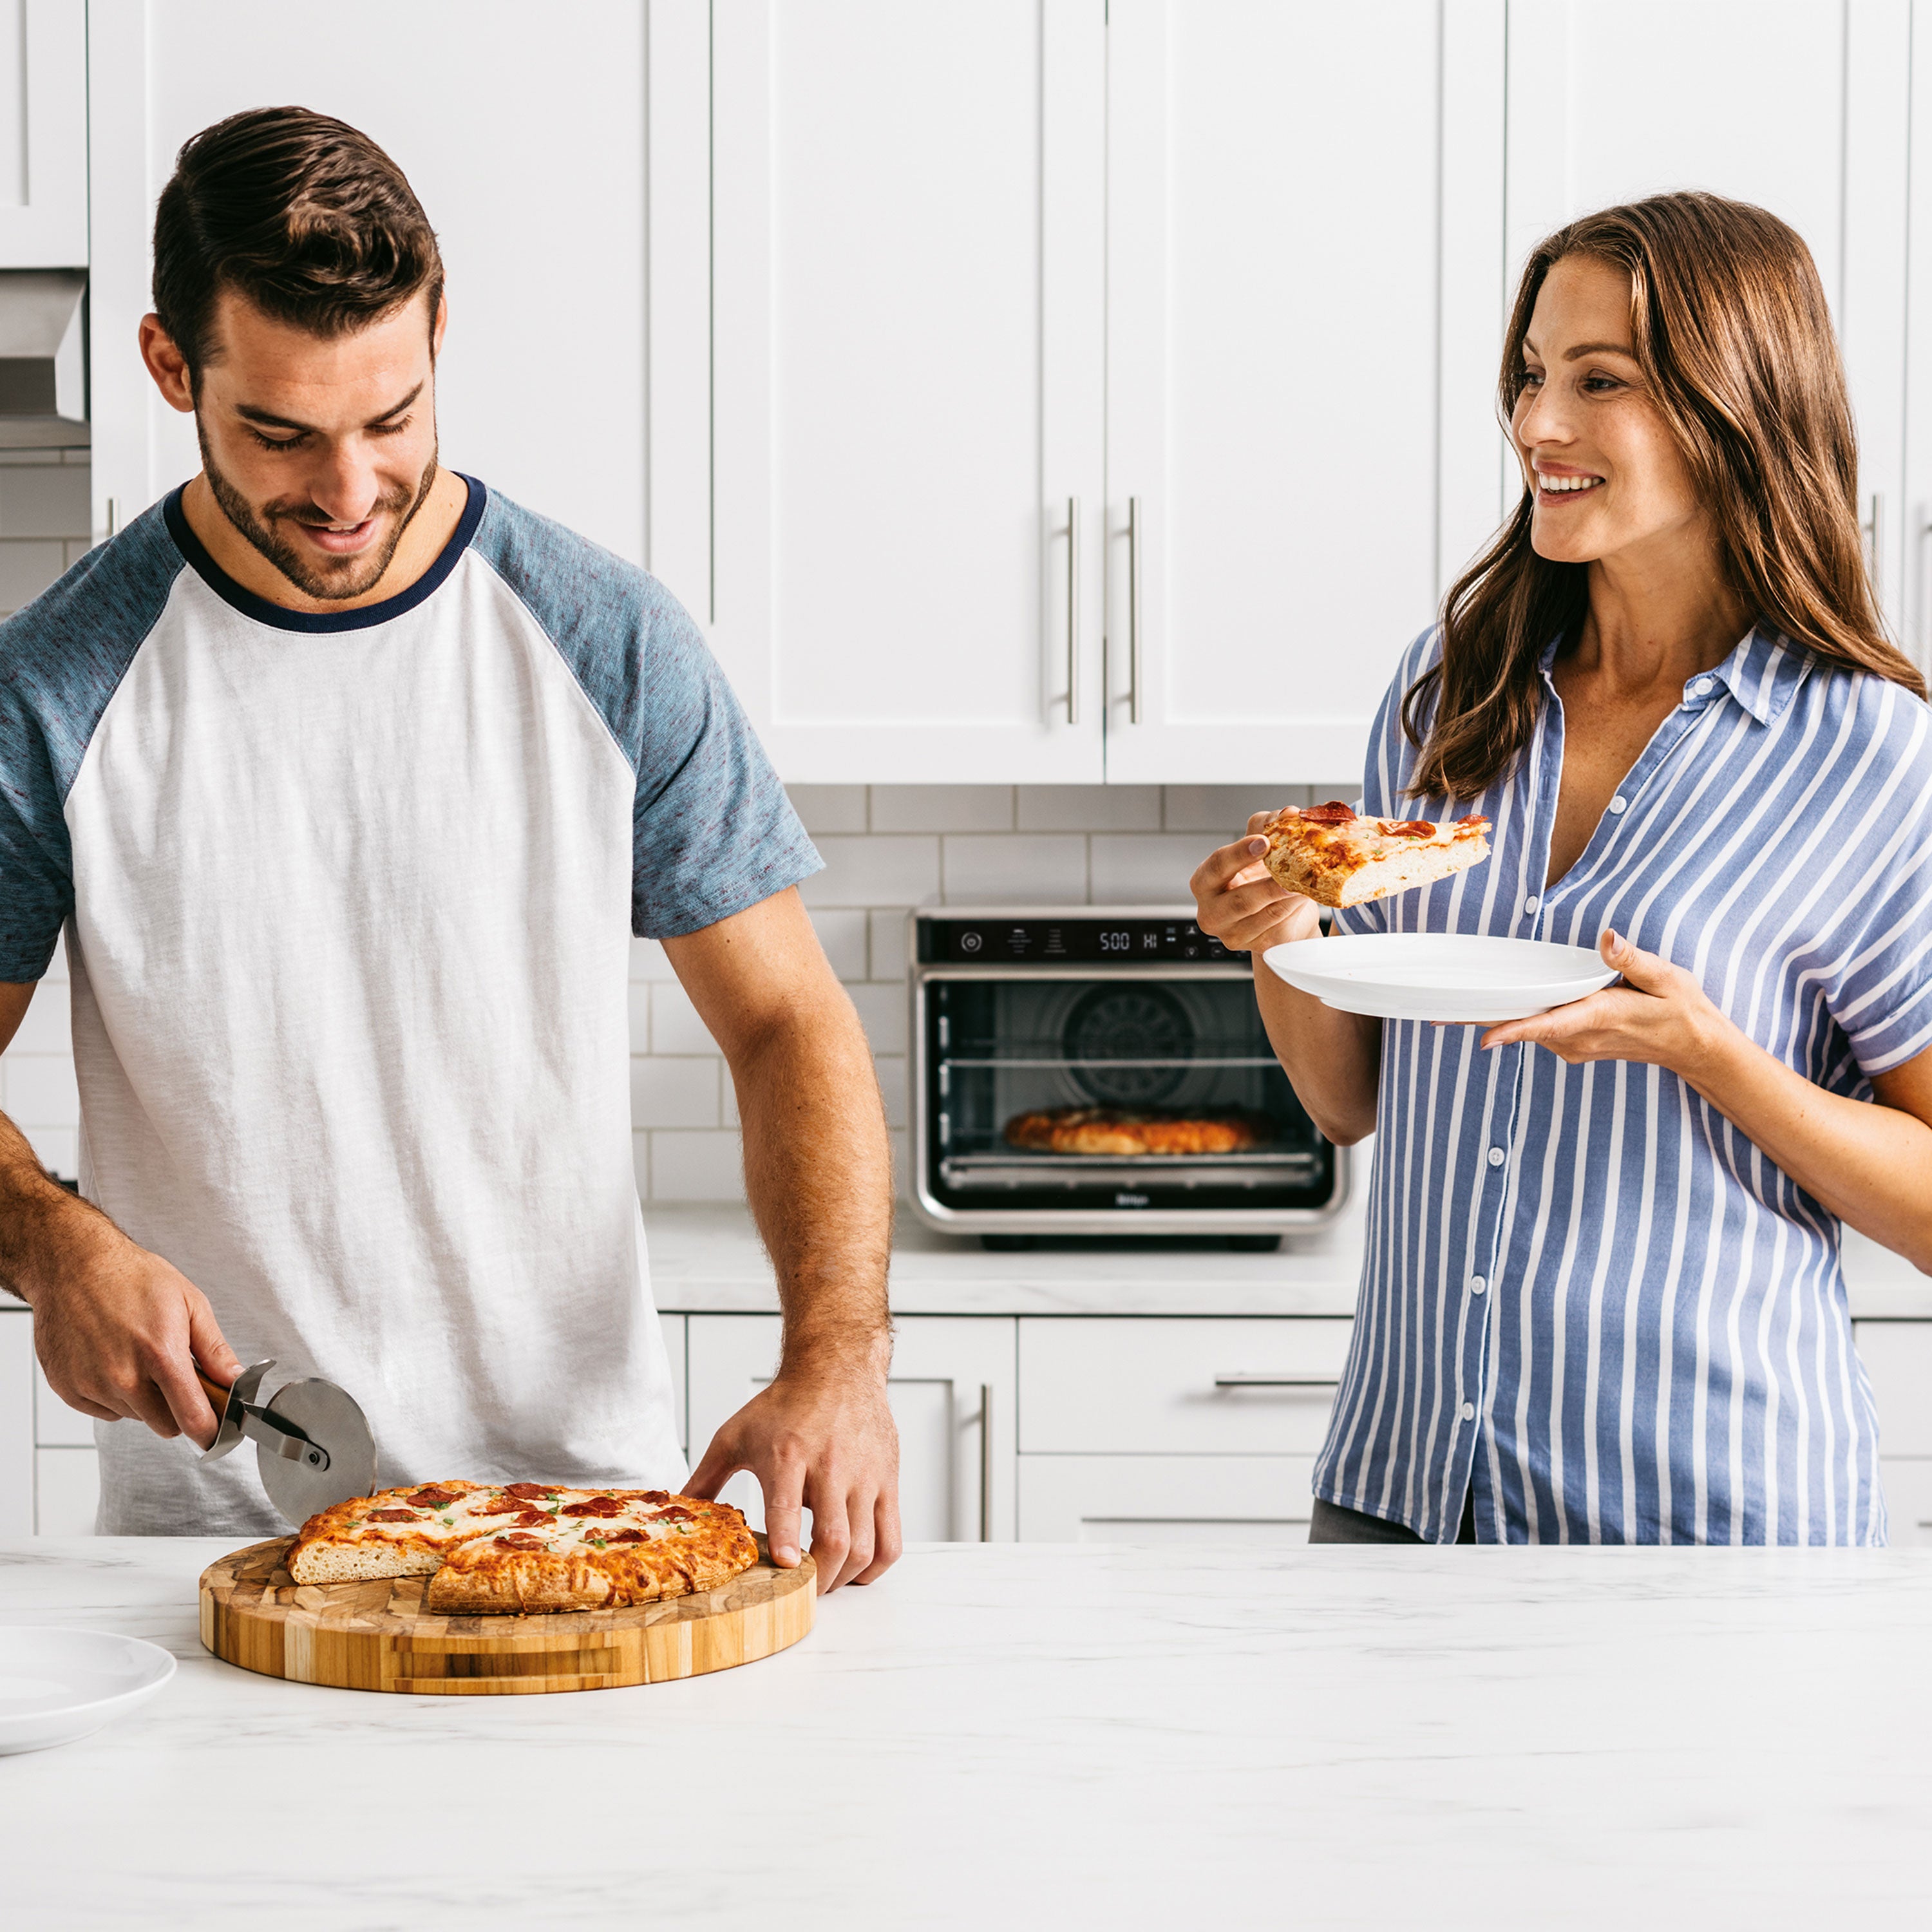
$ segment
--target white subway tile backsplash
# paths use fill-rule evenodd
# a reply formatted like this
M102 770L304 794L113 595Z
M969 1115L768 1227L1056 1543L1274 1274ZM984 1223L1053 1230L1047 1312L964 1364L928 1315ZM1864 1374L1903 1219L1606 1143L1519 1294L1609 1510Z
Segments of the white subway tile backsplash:
M648 1053L650 1049L650 988L648 983L633 980L628 987L630 1051L634 1055Z
M1013 791L1009 786L962 784L877 785L872 788L869 829L874 832L1010 832L1014 826Z
M908 1060L903 1054L880 1054L875 1057L874 1065L890 1128L904 1129L908 1124Z
M68 1179L78 1178L78 1132L76 1128L30 1126L22 1125L20 1130L43 1168Z
M640 1055L632 1060L632 1109L634 1128L716 1128L721 1124L719 1090L722 1059L717 1057L689 1058Z
M1210 835L1187 833L1148 835L1094 835L1091 840L1093 903L1104 904L1191 904L1189 881L1192 872L1216 842Z
M740 1139L737 1133L725 1131L653 1130L650 1135L650 1162L651 1198L656 1202L730 1202L743 1199Z
M812 922L835 975L842 981L862 981L868 975L868 914L863 909L820 909L812 914Z
M870 928L868 977L874 980L888 980L903 984L907 970L909 941L907 908L874 909L867 914Z
M21 1127L75 1128L79 1124L79 1100L74 1066L70 1054L8 1052L0 1062L0 1107Z
M850 986L846 989L853 999L868 1042L875 1054L903 1054L906 1049L908 1019L906 983L902 980L896 983L884 982Z
M1264 786L1170 786L1165 788L1164 826L1168 832L1208 834L1211 843L1226 843L1245 830L1248 818L1256 812L1274 812L1289 805L1301 806L1310 802L1306 786L1285 784Z
M788 796L808 833L862 833L868 830L867 790L864 785L802 784L788 787Z
M90 470L80 466L22 466L0 465L0 536L11 538L86 538L91 526Z
M1016 825L1022 832L1082 832L1159 830L1162 822L1162 791L1159 786L1088 785L1018 786Z
M944 840L944 898L951 904L1084 902L1088 896L1088 841L1081 835L1007 834L1004 835L948 835Z
M676 976L661 943L656 940L634 938L632 940L629 976L633 982L674 980Z
M66 983L38 984L11 1041L10 1050L14 1053L70 1054L70 999Z
M932 835L892 835L874 836L830 836L814 840L826 862L824 870L803 882L800 891L808 906L856 908L920 903L936 895L940 889L940 839Z
M674 981L651 985L650 1051L652 1054L679 1055L716 1054L717 1046L682 986Z

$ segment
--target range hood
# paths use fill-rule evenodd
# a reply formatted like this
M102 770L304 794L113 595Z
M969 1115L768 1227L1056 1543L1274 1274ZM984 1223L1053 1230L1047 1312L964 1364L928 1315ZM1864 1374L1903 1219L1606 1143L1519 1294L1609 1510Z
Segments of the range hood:
M85 322L86 273L71 270L16 270L0 272L0 447L84 444L88 440Z

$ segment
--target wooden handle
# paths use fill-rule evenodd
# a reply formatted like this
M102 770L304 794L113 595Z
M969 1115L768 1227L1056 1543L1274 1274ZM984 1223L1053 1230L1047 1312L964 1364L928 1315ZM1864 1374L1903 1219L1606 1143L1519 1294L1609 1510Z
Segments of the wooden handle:
M230 1388L218 1383L208 1376L197 1364L196 1366L196 1376L212 1408L218 1424L224 1412L230 1393Z

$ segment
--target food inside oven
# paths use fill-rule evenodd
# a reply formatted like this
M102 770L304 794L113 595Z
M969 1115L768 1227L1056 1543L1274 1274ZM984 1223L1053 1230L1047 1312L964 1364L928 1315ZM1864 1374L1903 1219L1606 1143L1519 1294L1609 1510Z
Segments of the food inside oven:
M942 1203L963 1208L1036 1207L1288 1208L1324 1207L1334 1191L1334 1152L1302 1110L1269 1045L1245 976L940 981L932 986L927 1017L934 1191Z

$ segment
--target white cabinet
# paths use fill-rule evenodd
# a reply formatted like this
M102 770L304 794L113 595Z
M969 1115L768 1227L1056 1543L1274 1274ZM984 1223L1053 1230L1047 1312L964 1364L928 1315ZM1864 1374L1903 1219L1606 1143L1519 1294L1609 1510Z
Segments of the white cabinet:
M1109 11L1108 333L1108 672L1107 773L1109 781L1264 783L1359 774L1371 723L1402 650L1429 621L1438 596L1438 524L1444 487L1494 461L1493 382L1501 276L1501 7L1410 0L1340 8L1326 0L1113 0ZM1445 366L1438 331L1453 307L1486 347ZM1444 565L1452 570L1495 520L1483 513Z
M0 1304L0 1538L90 1535L94 1531L98 1492L98 1463L92 1421L59 1401L46 1384L34 1357L32 1312L11 1301Z
M22 1306L8 1300L0 1303L0 1538L20 1538L33 1534L34 1428L34 1388L35 1368L31 1313Z
M1904 454L1908 160L1913 46L1911 0L1511 0L1509 12L1508 244L1511 274L1542 235L1589 210L1664 190L1696 188L1762 206L1792 225L1811 248L1840 334L1860 440L1862 514L1878 502L1878 564L1887 608L1898 614L1908 552L1900 523ZM1513 501L1519 485L1508 473L1505 497Z
M200 466L192 425L154 396L136 355L136 328L148 304L148 237L156 198L186 137L232 112L293 98L359 126L403 167L437 232L446 266L452 320L437 373L437 413L444 460L626 557L642 562L645 543L645 38L643 10L631 0L594 0L537 10L518 0L453 0L383 10L376 33L316 31L315 15L239 0L92 0L94 458L97 530L104 533L109 498L122 524ZM79 17L78 0L53 2Z
M1311 1517L1312 1456L1259 1456L1027 1454L1019 1459L1018 1535L1021 1540L1277 1545L1306 1543Z
M0 0L0 269L85 267L88 261L88 13L80 0Z
M897 1320L889 1396L900 1437L901 1511L904 1536L910 1540L1011 1540L1012 1535L1016 1380L1014 1322L1005 1318L908 1316ZM717 1429L770 1382L776 1364L782 1330L777 1316L692 1315L688 1318L690 1456L695 1465ZM721 1492L762 1528L763 1498L754 1478L741 1472Z
M976 0L973 6L909 6L886 0L716 0L710 44L711 367L652 358L654 376L672 395L710 385L712 524L707 595L712 645L788 781L1097 780L1102 776L1100 682L1106 12L1102 0ZM706 49L667 22L653 42L652 97L702 90ZM677 236L693 231L705 172L668 158L652 183L652 218ZM658 489L691 489L703 470L695 422L685 460L654 439Z

